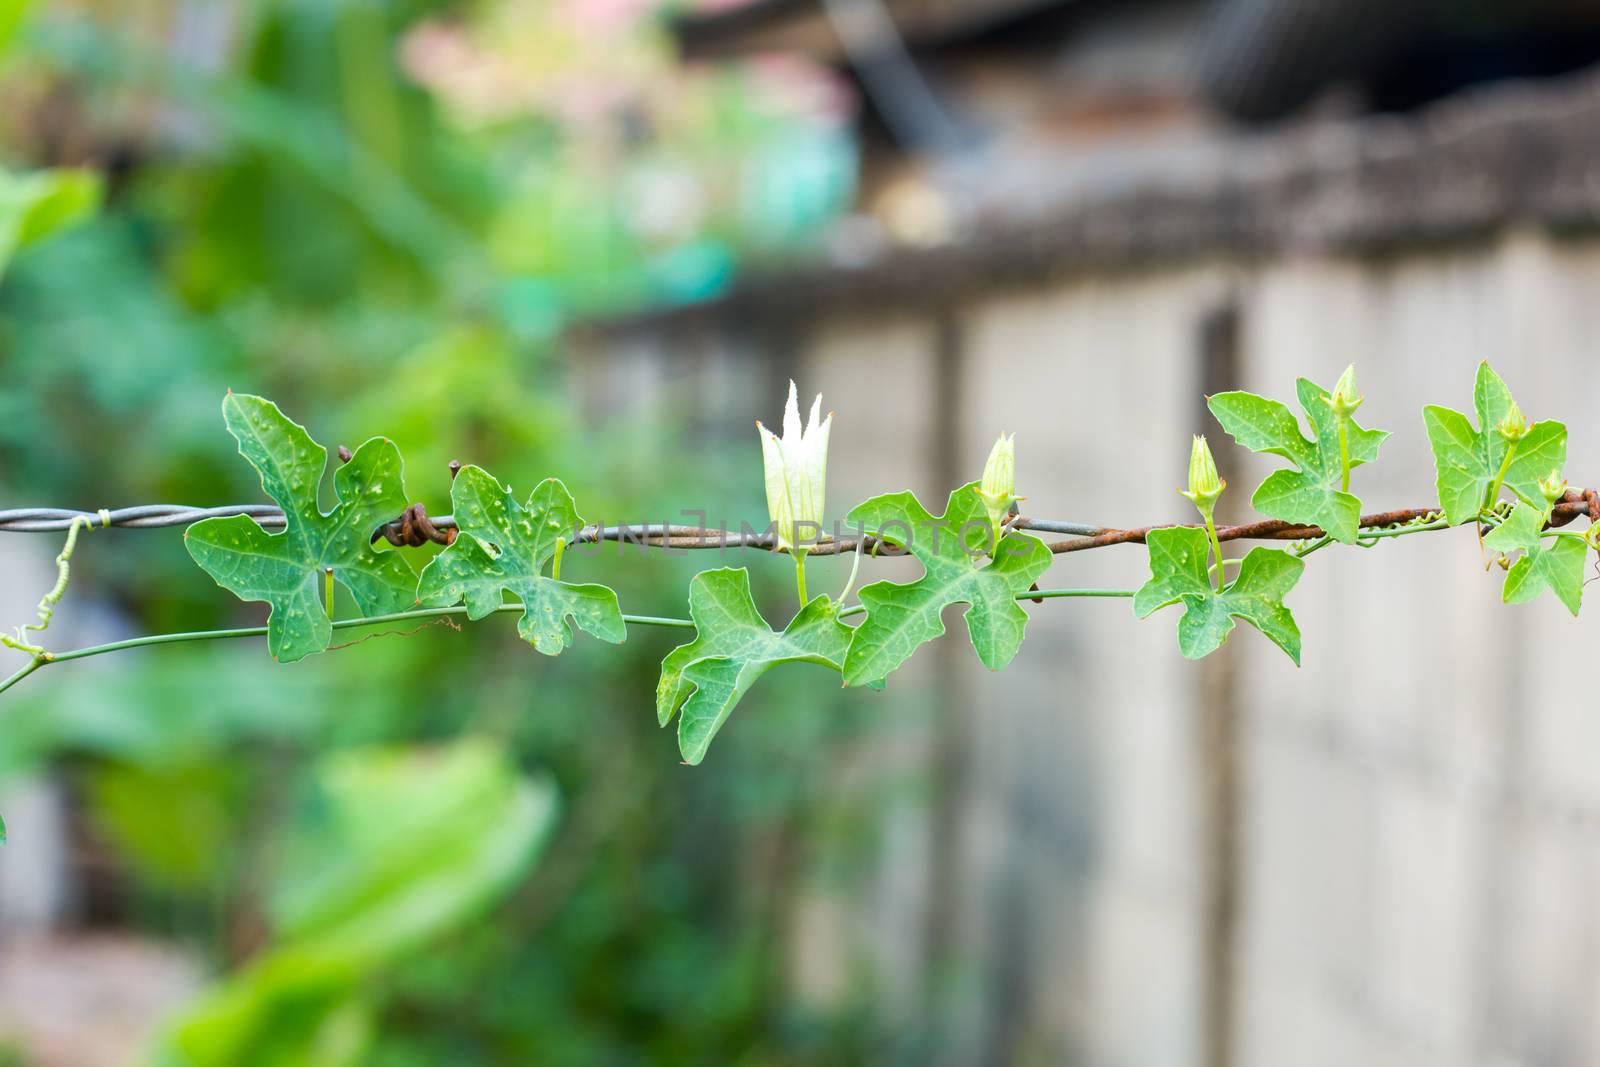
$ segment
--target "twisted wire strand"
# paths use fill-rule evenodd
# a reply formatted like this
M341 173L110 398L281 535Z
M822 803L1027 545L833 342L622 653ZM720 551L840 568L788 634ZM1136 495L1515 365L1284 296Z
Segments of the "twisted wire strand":
M247 515L268 529L285 526L283 510L273 505L230 505L206 508L182 505L157 504L95 511L40 507L0 510L0 532L68 531L74 523L95 528L149 528L185 526L205 518ZM758 533L664 523L639 523L611 526L587 525L576 532L573 544L616 542L673 550L744 548L772 551L778 547L775 533ZM1150 531L1183 524L1170 523L1131 528L1119 528L1014 515L1007 524L1012 529L1068 535L1067 539L1045 542L1052 553L1058 554L1128 543L1143 543ZM1259 521L1216 529L1219 541L1244 539L1301 541L1326 536L1322 528L1274 520ZM1573 489L1552 508L1550 527L1561 526L1581 517L1600 522L1600 491ZM878 555L903 555L902 548L871 535L863 537L836 537L808 546L808 556L852 554L860 548ZM1404 524L1432 522L1439 514L1437 505L1368 514L1360 518L1361 529L1382 530ZM421 545L425 540L403 540L401 530L411 528L405 515L380 525L373 533L374 540L383 535L395 544ZM453 539L456 527L452 516L425 517L436 533L432 539L443 544ZM420 513L420 504L407 511Z
M0 532L44 532L69 530L74 521L100 528L153 528L186 526L206 518L247 515L266 528L281 528L286 524L282 510L274 505L229 505L206 508L186 505L156 504L96 511L41 507L0 510ZM772 549L777 545L775 536L768 533L746 533L687 525L659 523L640 523L611 526L587 525L578 532L574 543L631 542L660 547L709 549L737 547ZM1013 527L1051 533L1091 536L1103 532L1102 527L1082 523L1024 518L1014 520ZM836 539L813 546L812 555L855 551L855 539ZM430 517L432 525L441 530L455 529L451 515ZM399 520L379 526L379 532L397 524ZM868 537L866 547L871 550L877 539Z
M153 504L108 510L104 512L42 507L0 510L0 532L43 532L68 530L76 520L97 527L151 528L189 525L204 518L248 515L266 527L281 527L285 524L282 509L272 505L233 505L205 508L182 505Z

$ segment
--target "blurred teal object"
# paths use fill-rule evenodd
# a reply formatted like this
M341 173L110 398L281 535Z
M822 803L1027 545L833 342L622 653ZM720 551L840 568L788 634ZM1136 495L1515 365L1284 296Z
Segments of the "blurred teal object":
M652 288L664 302L687 303L712 298L725 289L734 276L736 261L734 250L724 242L709 239L691 242L660 255L648 264L645 272Z
M848 133L835 127L797 126L762 145L748 163L750 174L744 186L741 223L753 244L782 246L809 242L854 201L859 149Z

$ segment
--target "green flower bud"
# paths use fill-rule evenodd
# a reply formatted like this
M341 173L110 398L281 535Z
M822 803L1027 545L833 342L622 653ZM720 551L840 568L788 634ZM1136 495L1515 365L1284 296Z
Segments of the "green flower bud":
M1549 475L1538 483L1538 487L1542 495L1548 503L1553 504L1560 500L1566 493L1568 482L1561 478L1559 470L1552 470Z
M1209 516L1216 502L1226 487L1226 482L1220 478L1214 459L1204 436L1196 435L1193 439L1189 468L1189 485L1187 490L1180 490L1181 494L1191 500L1203 515Z
M1498 431L1507 442L1514 443L1521 441L1530 432L1530 427L1519 407L1513 399L1506 415L1498 425Z
M1015 449L1014 436L1002 433L993 446L987 460L978 492L984 504L991 522L997 528L1009 511L1013 502L1018 499L1015 494Z
M1364 397L1357 394L1356 389L1354 363L1346 368L1327 401L1335 414L1341 417L1347 417L1355 412L1364 401Z

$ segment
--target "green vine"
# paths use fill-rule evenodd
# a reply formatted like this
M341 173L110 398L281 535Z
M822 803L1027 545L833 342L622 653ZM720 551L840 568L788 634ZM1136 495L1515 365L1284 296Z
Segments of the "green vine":
M519 635L541 654L559 655L581 632L617 644L636 626L693 629L694 637L665 656L655 698L660 725L677 722L680 753L698 764L746 692L772 668L797 663L828 670L847 686L879 687L922 646L944 634L943 609L964 604L968 639L980 661L998 671L1015 657L1025 636L1029 603L1068 598L1131 598L1138 618L1179 603L1178 650L1190 659L1209 655L1244 621L1300 663L1303 640L1285 599L1304 575L1307 557L1335 543L1371 549L1382 540L1471 524L1506 575L1501 599L1518 604L1547 590L1575 616L1580 609L1588 554L1600 541L1597 526L1580 533L1558 528L1596 511L1596 493L1570 490L1560 474L1566 458L1566 428L1555 420L1528 424L1501 378L1483 363L1473 384L1476 425L1462 412L1431 405L1422 413L1435 464L1438 505L1364 516L1351 488L1352 469L1375 461L1388 432L1359 427L1353 366L1330 392L1302 378L1295 393L1311 436L1286 404L1245 392L1218 393L1207 402L1225 431L1244 447L1290 461L1255 488L1251 502L1269 520L1226 528L1215 524L1215 505L1226 488L1205 438L1193 439L1185 494L1200 513L1200 524L1120 530L1030 520L1016 513L1015 438L1001 434L979 480L955 488L937 516L907 491L873 497L846 513L853 536L823 534L828 437L833 415L822 418L820 395L803 427L792 382L780 436L759 426L771 535L751 539L686 528L620 529L617 537L666 547L748 546L786 553L795 561L798 608L781 628L767 623L751 594L748 570L724 567L702 571L689 583L689 618L626 614L610 586L562 580L562 554L571 544L607 534L584 524L564 483L546 478L524 500L480 467L461 468L451 487L451 519L434 522L405 495L400 450L387 438L373 438L341 459L333 474L336 503L327 513L316 503L328 452L266 398L229 394L222 403L225 425L285 517L276 534L246 515L204 518L184 531L189 554L217 583L240 598L269 604L267 626L146 636L54 653L26 637L45 630L67 588L78 535L112 518L75 517L57 561L59 579L38 605L39 619L0 641L30 658L0 684L0 694L47 665L128 649L181 642L265 636L270 654L287 663L328 649L337 630L464 615L516 614ZM1058 554L1137 541L1147 545L1150 578L1137 590L1037 587ZM923 573L911 582L874 581L851 600L858 568L868 550L915 556ZM806 594L806 556L852 552L851 576L838 598ZM378 544L397 523L419 539L447 545L418 574L401 552ZM1287 550L1256 547L1241 559L1224 557L1225 543L1246 537L1292 542ZM336 618L335 585L344 586L357 615ZM1050 529L1073 531L1068 540L1044 541Z

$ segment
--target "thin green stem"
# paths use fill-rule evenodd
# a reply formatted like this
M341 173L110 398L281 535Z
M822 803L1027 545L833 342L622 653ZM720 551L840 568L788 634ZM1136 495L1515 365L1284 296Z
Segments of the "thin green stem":
M331 621L334 615L335 603L334 569L330 566L325 568L324 579L325 609L328 617Z
M1332 539L1329 535L1324 535L1295 551L1295 556L1302 559L1316 551L1321 549L1332 543Z
M1492 508L1499 495L1503 482L1516 453L1519 441L1510 441L1501 465L1487 492L1484 503L1485 507Z
M1385 529L1371 529L1363 530L1359 537L1359 542L1365 542L1373 540L1399 537L1419 533L1440 530L1449 528L1449 522L1445 517L1441 516L1428 522Z
M1064 588L1060 589L1029 590L1015 595L1015 599L1019 601L1065 598L1131 598L1136 594L1136 590L1079 588ZM839 610L837 617L844 618L864 613L867 609L864 604L858 603Z
M43 653L34 657L28 664L0 682L0 694L41 667L60 662L86 658L124 650L158 645L263 636L268 632L265 626L150 635L55 653ZM464 606L427 608L362 618L337 620L332 623L333 629L339 630L467 614ZM624 621L631 625L683 628L695 628L691 619L623 614ZM495 609L496 613L522 612L524 604L504 604Z
M0 692L3 692L19 682L24 678L46 664L48 660L36 655L24 666L0 682Z
M1340 411L1337 415L1339 449L1341 468L1341 491L1348 494L1350 488L1351 472L1351 467L1349 455L1348 434L1349 416Z
M35 656L24 666L0 682L0 694L39 669L52 664L132 649L158 645L266 636L267 626L149 635L55 653L44 653ZM336 620L332 624L333 629L345 629L467 614L464 606L419 609L364 618ZM1017 600L1069 598L1128 598L1135 595L1135 590L1070 588L1025 591L1016 595ZM624 614L623 619L627 624L675 628L694 628L695 624L691 619ZM839 617L848 617L866 612L865 605L857 604L839 611ZM498 606L494 613L522 612L525 606L518 603Z
M44 632L50 627L55 607L66 593L70 576L70 562L74 554L80 530L93 529L93 521L83 516L75 516L69 526L63 547L55 560L58 569L57 582L41 599L36 610L38 621L18 628L16 639L0 633L0 645L14 649L37 657L45 654L46 650L40 645L24 640L26 631Z
M847 599L854 586L859 570L865 538L859 538L857 542L855 551L852 555L853 559L851 570L844 587L836 601L841 604Z
M805 575L805 560L806 552L802 549L796 548L793 552L796 570L796 579L799 602L803 606L809 602L807 591Z
M1212 552L1216 561L1216 582L1218 594L1225 591L1225 578L1223 566L1223 557L1215 525L1213 512L1208 509L1202 511Z

